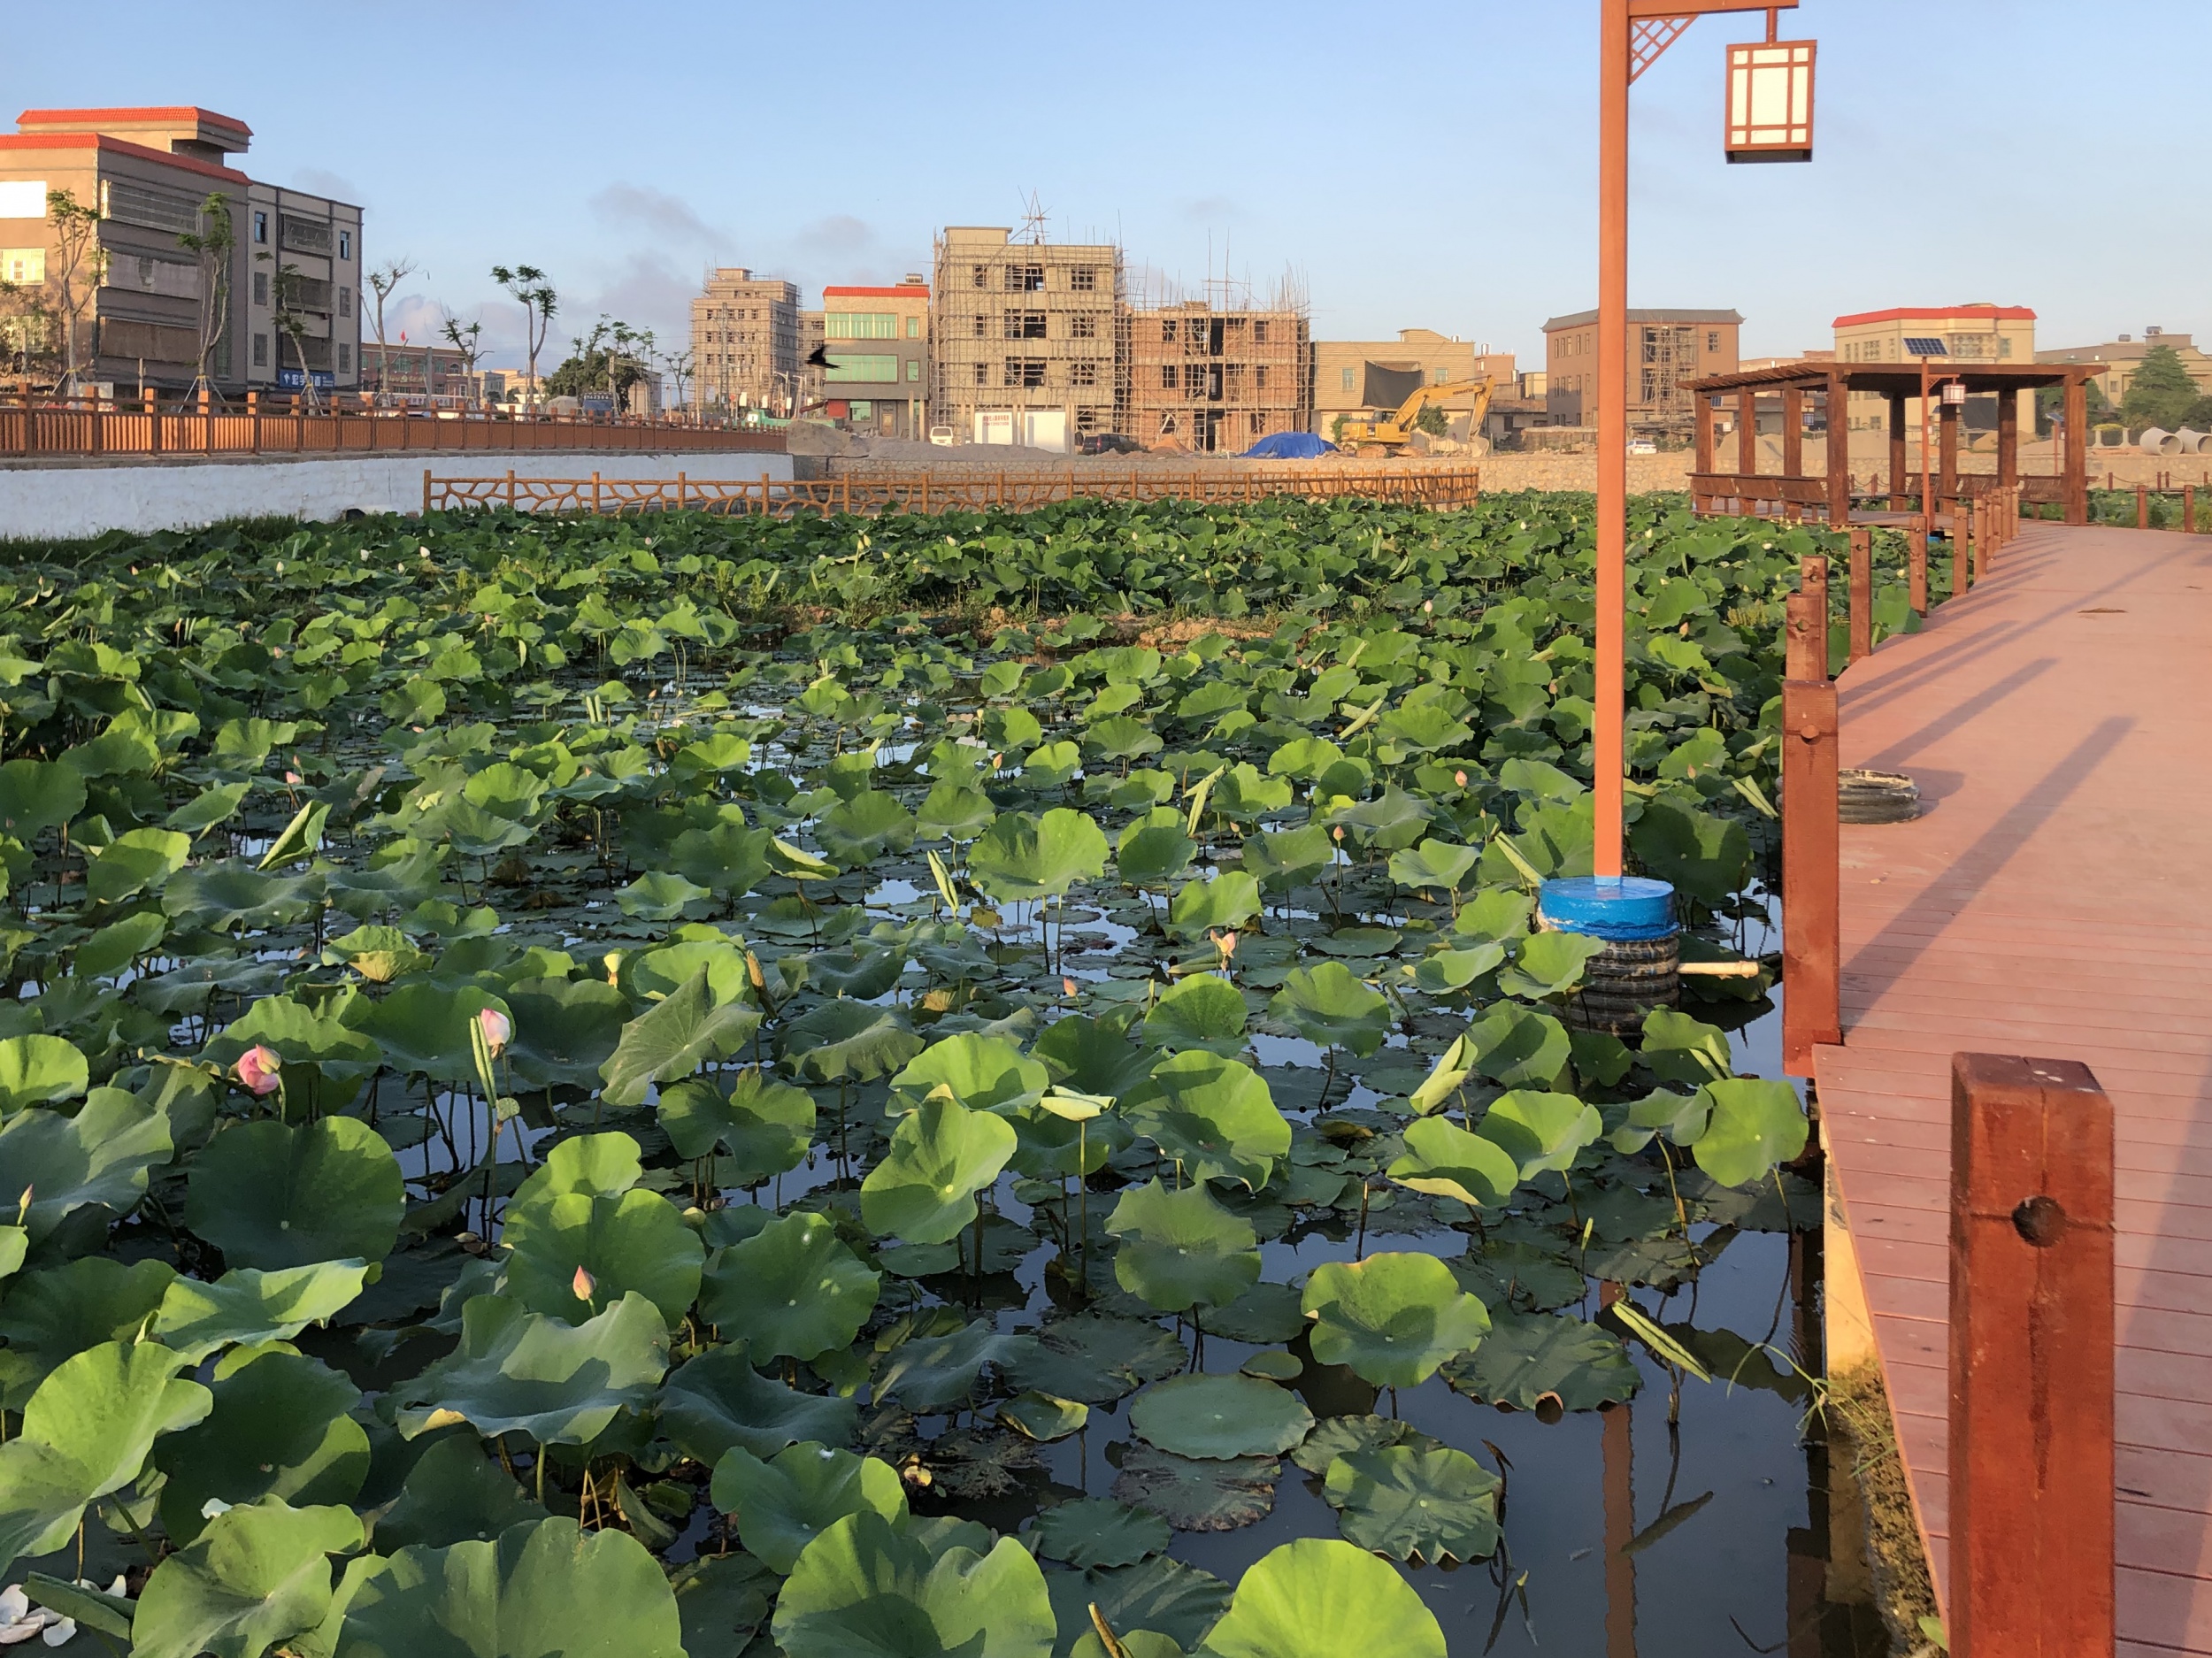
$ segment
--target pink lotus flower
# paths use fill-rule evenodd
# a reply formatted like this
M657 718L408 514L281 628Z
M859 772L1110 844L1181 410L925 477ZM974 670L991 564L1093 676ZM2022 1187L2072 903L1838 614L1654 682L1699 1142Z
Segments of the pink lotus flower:
M239 1080L256 1096L265 1096L278 1088L281 1061L275 1053L265 1047L257 1045L242 1055L236 1063L235 1069Z
M494 1056L499 1055L510 1040L512 1032L511 1021L506 1014L495 1009L487 1007L480 1010L476 1017L488 1051Z
M572 1283L572 1288L576 1299L590 1303L595 1292L595 1280L580 1263L576 1269Z

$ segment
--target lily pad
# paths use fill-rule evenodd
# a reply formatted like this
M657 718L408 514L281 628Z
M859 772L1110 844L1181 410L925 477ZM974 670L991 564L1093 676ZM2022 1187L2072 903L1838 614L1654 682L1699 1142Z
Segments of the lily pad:
M370 1466L370 1442L363 1427L349 1414L360 1402L360 1391L348 1378L311 1358L273 1350L212 1381L213 1407L202 1423L156 1442L155 1465L167 1477L160 1496L164 1527L178 1544L188 1543L203 1531L209 1499L241 1506L271 1497L303 1505L349 1503L358 1493Z
M894 1652L909 1658L1049 1658L1057 1629L1043 1575L1029 1553L1012 1539L1002 1539L986 1554L956 1545L933 1558L920 1543L904 1537L877 1512L850 1514L829 1528L800 1556L777 1601L772 1627L777 1644L789 1658L850 1658L856 1651Z
M1227 1305L1209 1308L1203 1316L1204 1332L1256 1346L1290 1341L1306 1326L1299 1290L1288 1285L1260 1281L1254 1284Z
M1186 1178L1201 1181L1218 1178L1240 1180L1256 1191L1266 1185L1275 1162L1289 1152L1291 1126L1274 1104L1265 1081L1244 1064L1201 1051L1188 1051L1170 1056L1123 1100L1123 1117L1135 1132L1152 1140L1165 1156L1183 1164Z
M606 1430L622 1410L649 1402L666 1368L668 1336L661 1314L645 1296L632 1292L595 1316L573 1326L534 1312L504 1297L479 1296L465 1305L459 1349L398 1389L400 1432L410 1437L464 1419L485 1437L519 1431L544 1444L587 1444Z
M1311 968L1293 970L1269 1005L1270 1014L1322 1048L1341 1047L1363 1059L1379 1049L1392 1028L1386 999L1339 962L1325 960Z
M218 1515L197 1540L159 1562L139 1596L132 1627L132 1652L148 1658L194 1658L204 1653L224 1658L256 1655L322 1625L333 1603L329 1554L353 1552L363 1541L362 1522L345 1506L293 1507L271 1497Z
M1486 1558L1496 1551L1502 1536L1496 1512L1501 1481L1463 1451L1447 1447L1421 1450L1401 1447L1339 1456L1327 1470L1325 1493L1347 1540L1388 1558L1432 1563Z
M1009 1367L1013 1380L1021 1386L1096 1406L1110 1405L1147 1383L1182 1369L1190 1357L1180 1341L1156 1323L1087 1312L1048 1322L1034 1332L1034 1344L1010 1357Z
M1435 1616L1396 1570L1364 1549L1338 1539L1305 1539L1275 1548L1248 1569L1240 1581L1230 1609L1207 1638L1206 1650L1220 1658L1340 1658L1353 1653L1363 1658L1448 1658L1445 1637Z
M1446 1360L1475 1347L1491 1323L1479 1300L1463 1292L1443 1261L1421 1253L1385 1253L1353 1263L1325 1263L1312 1272L1303 1295L1304 1310L1316 1321L1310 1339L1315 1357L1323 1363L1348 1365L1362 1378L1377 1386L1413 1386L1426 1379Z
M1631 1399L1640 1386L1640 1375L1619 1339L1605 1329L1575 1317L1547 1314L1499 1313L1489 1333L1473 1354L1450 1362L1443 1370L1447 1380L1455 1390L1486 1402L1533 1411L1546 1395L1555 1396L1565 1410L1586 1410Z
M1177 1531L1225 1531L1255 1523L1271 1511L1282 1464L1272 1457L1248 1456L1228 1460L1194 1460L1145 1445L1133 1445L1126 1449L1111 1491L1118 1501L1156 1513Z
M1156 1179L1125 1192L1106 1224L1107 1233L1125 1240L1113 1262L1117 1282L1160 1312L1178 1312L1199 1304L1225 1307L1256 1283L1262 1266L1252 1224L1222 1208L1202 1184L1172 1192Z
M1171 1643L1174 1654L1195 1651L1227 1608L1232 1597L1231 1586L1214 1575L1164 1554L1156 1554L1135 1565L1047 1573L1047 1583L1061 1631L1054 1651L1062 1658L1084 1651L1084 1640L1099 1648L1090 1616L1092 1606L1124 1641L1131 1658L1172 1658L1159 1643ZM1107 1658L1101 1647L1095 1658Z
M743 1333L754 1355L763 1359L787 1356L805 1360L849 1345L876 1304L879 1280L838 1240L834 1225L822 1215L801 1211L779 1217L747 1240L717 1251L706 1270L699 1311L710 1323Z
M216 1135L193 1163L183 1214L191 1230L221 1250L228 1265L260 1269L293 1267L345 1258L379 1262L394 1248L405 1209L404 1184L397 1157L378 1131L353 1117L327 1117L301 1127L266 1120L234 1125Z
M1422 1451L1436 1447L1440 1443L1401 1420L1371 1415L1324 1416L1308 1438L1292 1455L1293 1461L1306 1472L1322 1476L1340 1456L1358 1453L1370 1453L1405 1445Z
M1312 1413L1297 1394L1274 1384L1245 1375L1198 1374L1178 1377L1158 1383L1139 1396L1129 1411L1132 1428L1149 1443L1173 1455L1187 1458L1224 1461L1281 1455L1301 1442L1315 1424Z
M788 1575L805 1547L837 1521L853 1514L872 1510L895 1526L903 1524L909 1509L898 1471L881 1460L810 1441L792 1445L767 1462L733 1447L715 1465L710 1495L716 1508L736 1516L742 1547L780 1573Z
M1402 1131L1406 1153L1387 1165L1388 1179L1421 1193L1453 1198L1473 1208L1493 1208L1502 1205L1520 1181L1520 1169L1514 1158L1492 1140L1468 1131L1440 1116L1420 1118Z
M663 1432L684 1454L711 1468L727 1450L740 1446L759 1458L772 1458L793 1443L811 1440L842 1446L852 1439L858 1409L851 1399L803 1393L760 1374L753 1366L741 1342L708 1349L671 1373L660 1397Z
M1041 1513L1027 1534L1032 1548L1043 1558L1062 1562L1080 1570L1132 1565L1149 1556L1164 1553L1172 1540L1171 1528L1156 1514L1107 1499L1084 1499L1055 1505Z
M910 1244L949 1243L972 1222L979 1211L974 1194L994 1183L1015 1151L1018 1137L1011 1125L994 1114L970 1110L953 1101L942 1098L926 1101L899 1122L887 1153L862 1183L861 1214L872 1232L896 1235Z

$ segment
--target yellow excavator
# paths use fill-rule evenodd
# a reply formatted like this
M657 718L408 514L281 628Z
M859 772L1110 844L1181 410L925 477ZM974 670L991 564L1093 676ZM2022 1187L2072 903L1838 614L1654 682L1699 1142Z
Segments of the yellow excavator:
M1337 441L1340 448L1365 457L1394 456L1409 443L1424 411L1458 397L1473 395L1469 428L1470 436L1479 436L1494 391L1492 377L1486 375L1417 387L1393 413L1379 420L1345 420Z

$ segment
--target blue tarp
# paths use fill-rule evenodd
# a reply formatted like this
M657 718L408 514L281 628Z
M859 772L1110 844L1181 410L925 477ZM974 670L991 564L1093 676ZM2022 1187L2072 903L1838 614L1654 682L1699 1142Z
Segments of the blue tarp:
M1310 459L1322 455L1339 453L1338 446L1313 434L1303 432L1283 432L1271 434L1262 439L1243 453L1240 458Z

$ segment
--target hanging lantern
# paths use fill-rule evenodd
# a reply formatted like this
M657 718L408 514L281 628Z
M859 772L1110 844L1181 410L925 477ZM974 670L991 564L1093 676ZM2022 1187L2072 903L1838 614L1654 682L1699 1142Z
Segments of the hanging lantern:
M1807 162L1812 158L1815 41L1786 42L1770 39L1766 42L1730 45L1728 51L1725 148L1728 162Z

